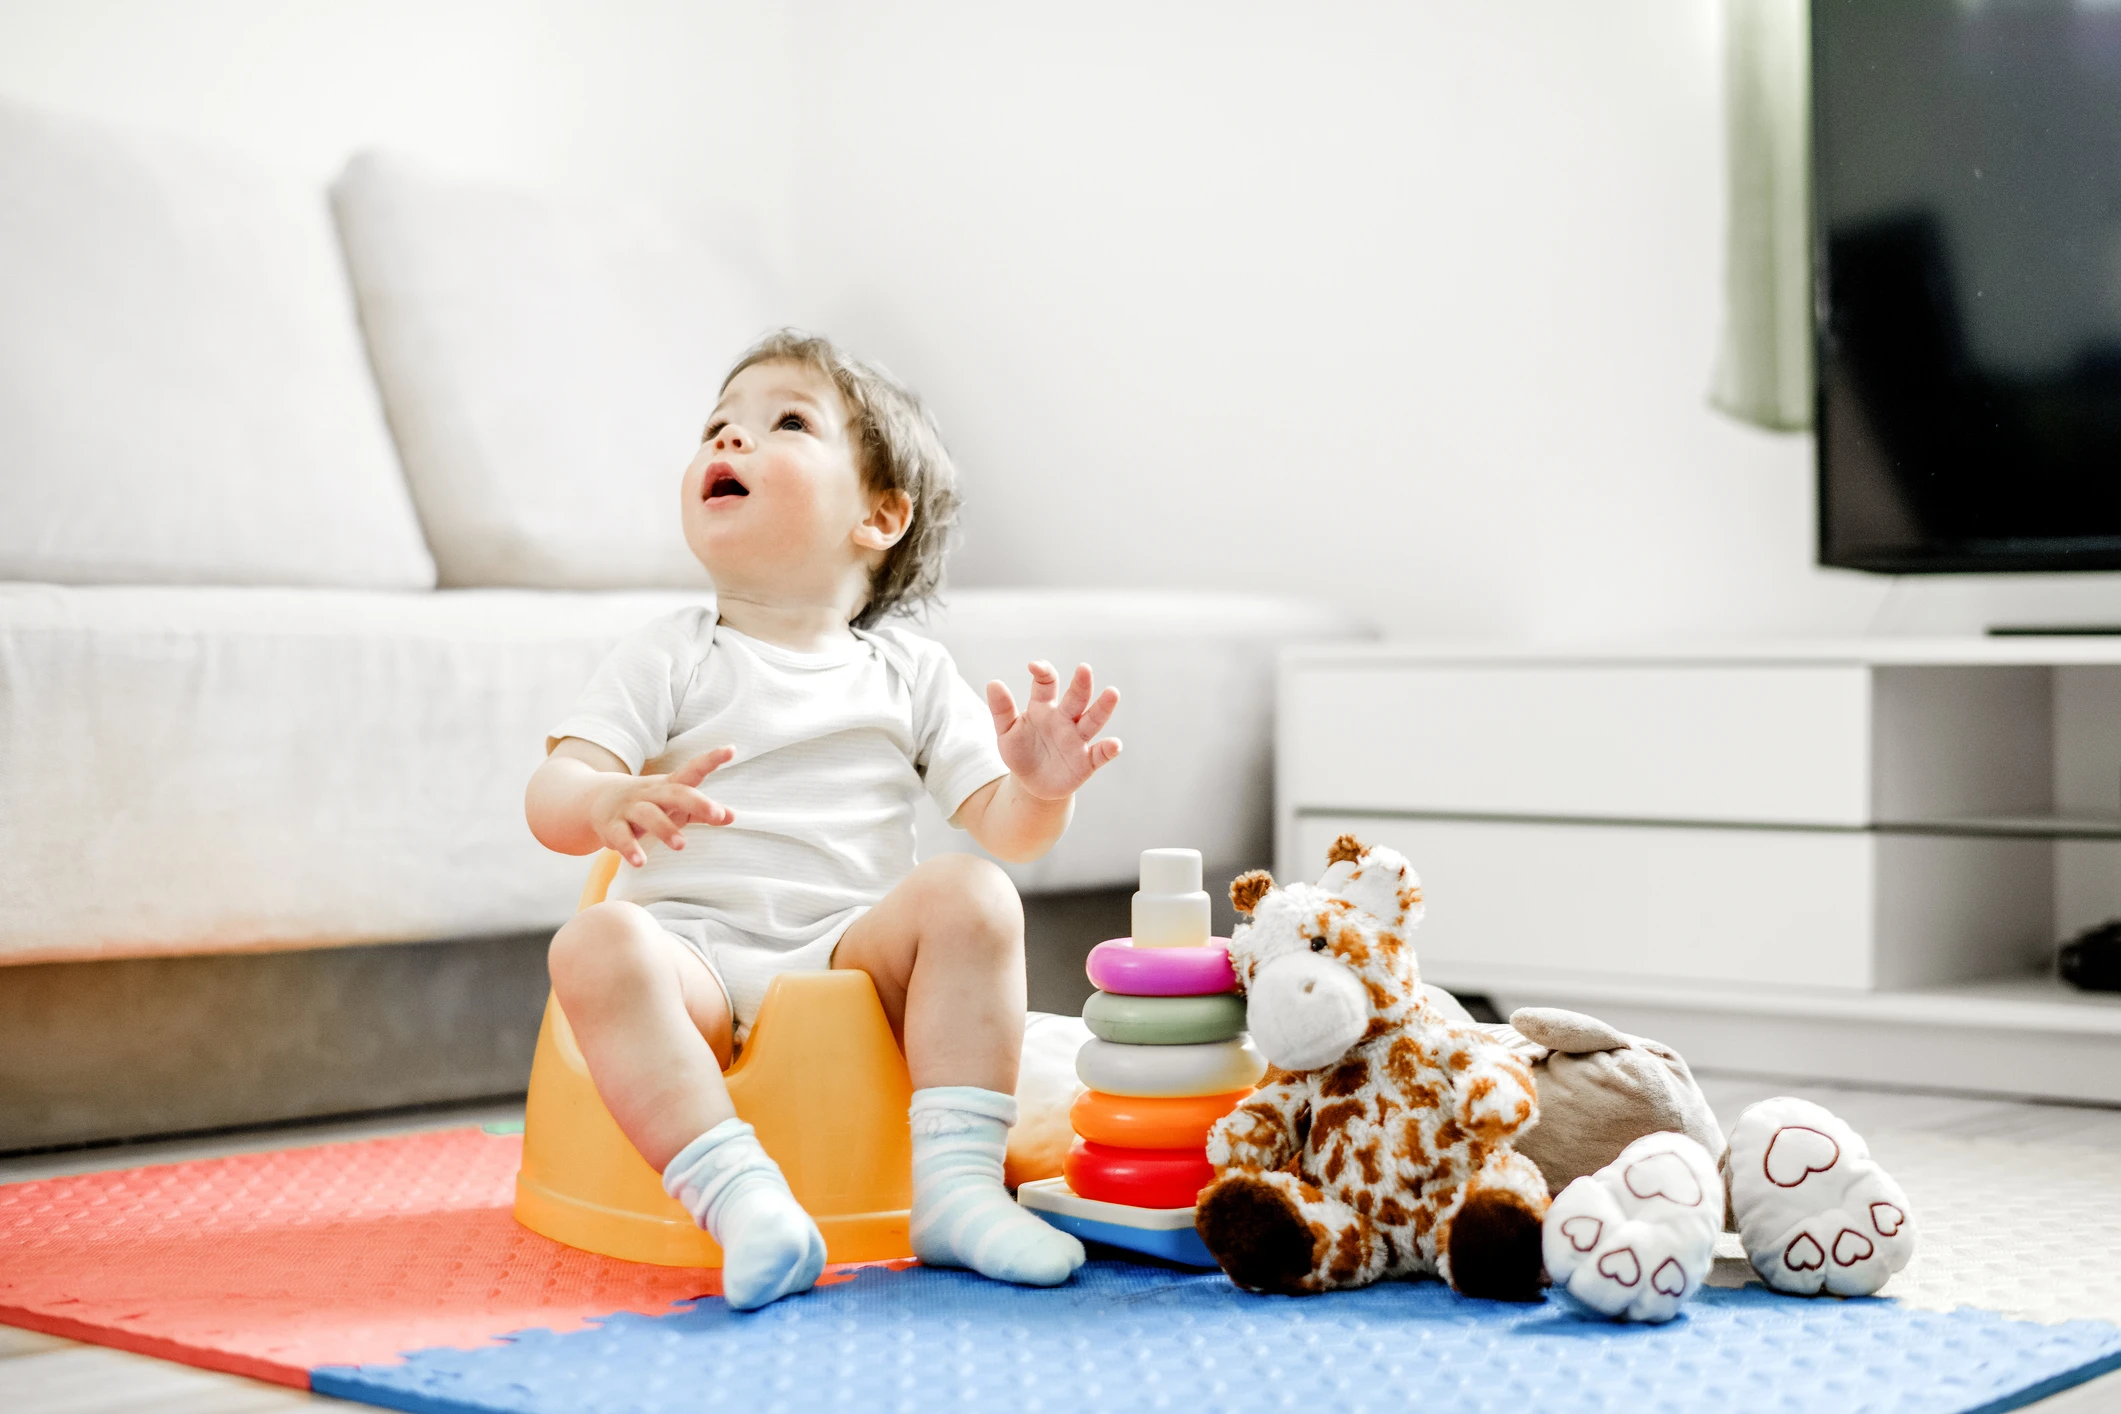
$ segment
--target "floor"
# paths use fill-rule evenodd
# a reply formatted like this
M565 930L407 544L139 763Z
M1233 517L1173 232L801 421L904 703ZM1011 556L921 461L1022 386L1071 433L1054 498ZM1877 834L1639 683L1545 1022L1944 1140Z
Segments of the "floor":
M2022 1213L2073 1206L2121 1216L2121 1109L2038 1104L1935 1094L1789 1084L1744 1076L1702 1076L1704 1089L1727 1126L1748 1103L1777 1094L1802 1094L1833 1109L1869 1139L1877 1156L1915 1192L1912 1174L1950 1172L1957 1180L1933 1196L1915 1193L1925 1210L1925 1241L1948 1246L1966 1232L1993 1232L1983 1197ZM168 1414L247 1414L300 1408L367 1408L230 1376L0 1326L0 1407L12 1414L110 1414L151 1409ZM521 1118L520 1105L484 1105L371 1119L115 1148L0 1159L0 1184L81 1172ZM2095 1316L2121 1323L2121 1285L2101 1286L2091 1294L2058 1293L2039 1263L2016 1263L2030 1274L2020 1286L2001 1273L1994 1305L2030 1319ZM2034 1405L2044 1414L2076 1414L2121 1409L2121 1371ZM1920 1254L1891 1293L1921 1305L1952 1305L1948 1283L1925 1283ZM1741 1260L1724 1260L1722 1276L1735 1281L1746 1273ZM2110 1261L2112 1247L2093 1258Z

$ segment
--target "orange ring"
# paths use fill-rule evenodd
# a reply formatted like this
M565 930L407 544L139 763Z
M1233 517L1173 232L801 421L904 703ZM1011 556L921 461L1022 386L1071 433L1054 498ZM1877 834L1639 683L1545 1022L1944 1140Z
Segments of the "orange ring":
M1070 1108L1072 1130L1085 1140L1115 1147L1143 1149L1203 1149L1211 1126L1253 1093L1246 1089L1221 1094L1157 1098L1122 1096L1089 1089L1077 1097Z
M1193 1207L1200 1191L1214 1181L1215 1171L1199 1150L1153 1150L1118 1148L1077 1140L1063 1160L1063 1171L1068 1187L1080 1197L1131 1206L1164 1209Z

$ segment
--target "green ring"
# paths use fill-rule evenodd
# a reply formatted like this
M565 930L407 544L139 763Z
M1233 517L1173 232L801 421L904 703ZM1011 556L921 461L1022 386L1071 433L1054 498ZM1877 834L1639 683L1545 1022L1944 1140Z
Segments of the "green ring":
M1085 1004L1081 1015L1093 1034L1101 1039L1122 1044L1151 1045L1196 1044L1234 1039L1245 1031L1246 1011L1244 997L1229 993L1194 996L1128 996L1095 991Z

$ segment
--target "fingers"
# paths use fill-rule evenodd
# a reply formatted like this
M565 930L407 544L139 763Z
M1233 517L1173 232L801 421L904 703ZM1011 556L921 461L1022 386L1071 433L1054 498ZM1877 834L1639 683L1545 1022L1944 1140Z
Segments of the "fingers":
M640 800L628 807L620 817L623 823L631 828L639 835L653 835L674 851L684 849L682 827L671 819L659 806L647 800Z
M1095 737L1109 721L1119 702L1120 696L1117 689L1109 687L1077 718L1077 727L1082 738L1087 741Z
M733 821L733 811L693 788L671 779L651 789L646 796L680 825L698 823L720 826Z
M692 758L667 776L669 780L683 786L697 786L711 773L734 758L736 749L732 746L722 746Z
M1058 678L1051 665L1043 661L1034 661L1027 665L1032 679L1029 701L1034 706L1054 703L1058 692Z
M1106 765L1120 754L1122 749L1121 742L1116 738L1107 738L1093 743L1088 751L1093 771Z
M645 865L645 855L639 846L634 832L624 821L615 819L598 828L596 832L600 842L617 853L628 864L637 868Z
M1059 701L1060 710L1071 720L1080 717L1091 700L1092 688L1092 675L1088 664L1078 664L1071 677L1066 691Z
M987 700L998 735L1006 732L1015 724L1018 715L1017 706L1006 684L998 679L987 684Z

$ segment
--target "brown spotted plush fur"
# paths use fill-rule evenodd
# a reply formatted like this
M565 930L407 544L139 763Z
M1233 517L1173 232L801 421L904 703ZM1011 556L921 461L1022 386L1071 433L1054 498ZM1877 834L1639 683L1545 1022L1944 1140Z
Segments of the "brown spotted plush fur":
M1423 998L1414 952L1405 937L1421 916L1420 884L1402 856L1342 836L1329 853L1331 865L1319 884L1278 887L1261 871L1233 882L1232 901L1252 918L1234 932L1231 960L1251 1005L1255 1037L1275 1060L1262 1023L1262 988L1295 987L1299 1008L1317 990L1340 989L1360 1030L1339 1058L1301 1071L1271 1067L1262 1088L1212 1130L1207 1152L1219 1175L1197 1204L1197 1230L1234 1281L1253 1290L1309 1293L1434 1272L1468 1295L1537 1300L1541 1284L1540 1225L1549 1197L1538 1168L1511 1148L1511 1137L1533 1125L1537 1112L1533 1080L1524 1064L1482 1032L1444 1019ZM1362 992L1320 968L1348 968ZM1356 1013L1367 997L1367 1025Z

